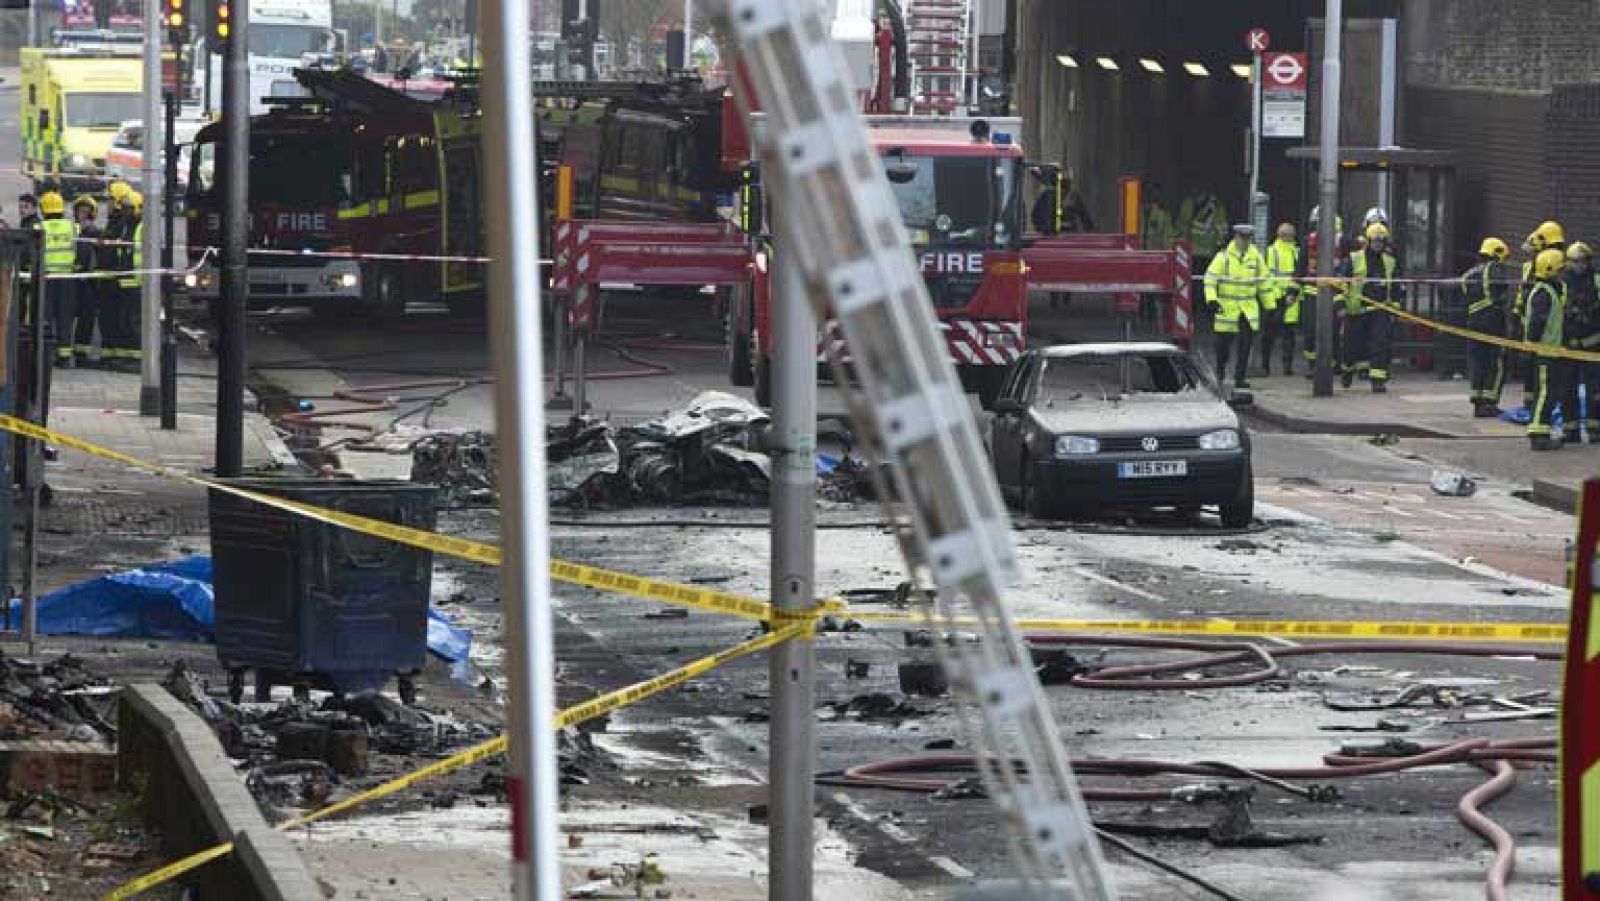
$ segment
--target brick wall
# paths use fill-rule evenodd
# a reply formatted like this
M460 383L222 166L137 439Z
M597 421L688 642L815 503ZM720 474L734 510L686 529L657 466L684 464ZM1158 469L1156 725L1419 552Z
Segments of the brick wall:
M1483 89L1415 87L1407 88L1406 143L1417 147L1456 150L1461 158L1457 181L1456 247L1469 254L1485 234L1499 235L1515 248L1539 222L1550 216L1553 197L1540 147L1550 103L1546 94L1507 94Z
M1545 130L1542 143L1546 176L1551 186L1551 212L1562 223L1570 240L1585 240L1593 246L1600 245L1600 155L1595 151L1600 145L1600 84L1558 85L1550 95L1544 119Z
M1503 0L1407 0L1404 6L1405 52L1409 83L1414 85L1493 88L1503 90L1544 91L1559 83L1600 81L1600 53L1596 53L1594 23L1600 19L1600 0L1546 0L1508 3Z

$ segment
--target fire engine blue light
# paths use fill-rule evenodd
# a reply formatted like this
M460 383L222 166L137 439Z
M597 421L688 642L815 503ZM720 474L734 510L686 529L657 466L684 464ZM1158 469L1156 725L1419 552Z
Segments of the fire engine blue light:
M1012 142L1012 134L1001 132L994 132L991 138L993 144L998 145L1010 145Z

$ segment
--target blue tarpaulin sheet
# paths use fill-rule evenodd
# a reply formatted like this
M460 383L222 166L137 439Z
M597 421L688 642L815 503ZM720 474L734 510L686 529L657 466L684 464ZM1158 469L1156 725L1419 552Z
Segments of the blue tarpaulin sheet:
M64 588L39 598L38 625L40 634L159 639L209 642L214 640L214 600L211 557L198 555L99 577ZM456 665L469 658L471 631L452 624L441 612L429 606L427 644L430 652ZM12 625L19 628L22 614L20 599L11 599Z

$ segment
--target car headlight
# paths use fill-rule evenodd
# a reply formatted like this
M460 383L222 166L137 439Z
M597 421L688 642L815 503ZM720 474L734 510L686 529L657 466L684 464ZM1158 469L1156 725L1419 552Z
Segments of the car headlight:
M183 281L186 287L191 288L197 287L200 281L199 277L193 272L189 272L184 274Z
M91 168L92 161L87 155L80 153L72 153L65 156L63 160L63 167L69 169L84 169Z
M1069 456L1094 454L1099 452L1100 446L1098 439L1088 437L1068 435L1056 437L1055 452L1057 456Z
M1236 449L1240 447L1240 435L1238 431L1233 429L1224 429L1201 435L1199 439L1199 445L1201 449L1218 451Z

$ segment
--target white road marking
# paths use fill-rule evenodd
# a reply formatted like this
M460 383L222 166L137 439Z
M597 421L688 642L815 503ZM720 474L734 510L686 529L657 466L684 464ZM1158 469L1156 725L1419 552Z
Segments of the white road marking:
M947 856L940 855L928 857L929 861L957 880L969 882L976 879L975 873L957 863Z
M916 839L904 829L890 821L874 816L856 801L842 792L834 792L834 801L848 812L863 822L874 826L891 839L903 844L916 844Z
M1165 598L1110 577L1095 572L1084 567L1073 567L1072 572L1087 579L1121 590L1138 597L1155 602L1165 602Z

